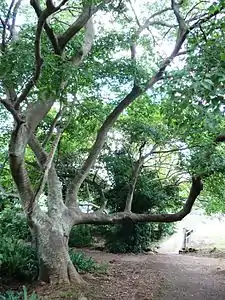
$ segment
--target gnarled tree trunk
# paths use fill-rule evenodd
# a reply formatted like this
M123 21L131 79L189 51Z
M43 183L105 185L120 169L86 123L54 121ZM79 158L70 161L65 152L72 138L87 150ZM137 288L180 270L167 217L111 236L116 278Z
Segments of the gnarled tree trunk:
M38 223L33 225L32 231L35 238L37 248L39 263L39 280L53 284L60 284L64 283L68 284L73 283L81 284L85 282L78 273L71 260L68 251L68 240L69 232L67 224L62 224L60 220L46 219L43 223L40 219Z

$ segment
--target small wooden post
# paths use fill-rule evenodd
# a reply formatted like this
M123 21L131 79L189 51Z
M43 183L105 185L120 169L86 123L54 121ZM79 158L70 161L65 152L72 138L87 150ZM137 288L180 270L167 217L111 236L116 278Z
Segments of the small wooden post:
M187 244L187 240L186 235L187 229L185 228L183 228L183 245L182 250L186 250Z
M182 249L183 251L187 250L187 245L189 241L191 233L193 233L193 230L188 230L190 229L183 228L183 245Z

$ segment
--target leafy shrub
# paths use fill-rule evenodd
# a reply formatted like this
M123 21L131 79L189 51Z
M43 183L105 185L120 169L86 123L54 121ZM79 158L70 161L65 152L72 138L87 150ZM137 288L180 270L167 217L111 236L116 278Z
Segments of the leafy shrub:
M113 226L106 236L106 247L110 252L115 253L131 253L129 252L137 253L141 252L146 249L149 245L151 240L151 224L135 224L131 222L125 222L125 223Z
M87 256L82 252L76 252L71 249L70 249L69 253L72 262L75 266L77 268L78 272L95 272L104 271L105 267L102 265L97 264L92 258Z
M5 234L9 236L14 236L16 239L31 240L31 235L25 216L20 208L14 208L6 207L0 214L0 228L1 234Z
M31 238L31 234L28 227L26 219L22 211L19 207L14 207L6 206L0 213L0 233L1 237L0 250L0 274L3 274L4 276L21 280L31 280L37 277L37 259L34 250L28 242Z
M2 293L0 293L0 300L21 300L19 299L28 300L38 300L39 298L33 291L32 295L28 296L28 293L26 287L23 287L23 292L9 291Z
M86 247L91 246L91 245L93 242L92 234L90 226L85 224L86 225L75 225L72 229L70 235L69 242L69 246L72 247Z
M15 278L21 280L32 280L36 278L38 271L37 260L34 249L28 244L27 244L22 240L15 239L14 237L10 237L5 234L1 237L0 250L0 273L11 278Z
M14 278L20 280L24 280L31 281L37 278L38 274L38 263L36 255L34 250L30 244L25 244L24 241L12 239L6 236L2 236L2 241L0 245L0 274L7 277ZM70 248L69 252L71 259L73 263L76 267L79 272L88 272L101 271L103 267L97 264L92 258L88 257L82 252L75 252Z
M21 299L22 294L20 293L22 292L18 292L12 291L11 290L3 293L0 293L0 300L17 300Z
M110 231L108 228L106 235L105 234L106 240L106 247L110 252L115 253L139 253L147 249L151 244L151 243L159 240L165 236L173 233L174 224L154 223L146 223L136 224L132 222L127 221L122 224L112 226Z

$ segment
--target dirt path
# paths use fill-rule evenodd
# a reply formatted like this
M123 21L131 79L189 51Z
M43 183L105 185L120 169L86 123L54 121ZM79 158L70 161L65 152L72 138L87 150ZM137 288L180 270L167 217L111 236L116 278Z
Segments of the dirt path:
M164 300L180 299L185 300L195 299L202 300L225 300L225 285L224 287L225 277L222 270L220 269L225 267L225 261L220 259L208 258L174 255L159 256L156 265L163 276L164 274L164 283L162 286L162 291L159 299Z
M87 253L98 261L109 264L109 270L107 275L93 276L89 276L87 279L92 288L92 292L87 299L100 300L175 300L188 300L192 299L197 300L225 300L225 264L225 260L220 258L197 257L173 254L167 255L115 255L94 251L87 251Z

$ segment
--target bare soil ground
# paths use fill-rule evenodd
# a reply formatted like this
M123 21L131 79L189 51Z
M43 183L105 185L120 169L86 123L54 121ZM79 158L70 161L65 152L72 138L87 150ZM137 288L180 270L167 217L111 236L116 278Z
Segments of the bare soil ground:
M223 258L201 257L171 254L167 255L157 254L155 255L151 254L147 255L143 254L139 255L118 255L96 251L86 250L86 253L91 256L97 261L103 263L107 263L109 266L107 274L103 275L98 275L86 276L90 289L86 296L90 300L180 300L178 299L187 300L193 299L196 300L225 300L225 261Z

